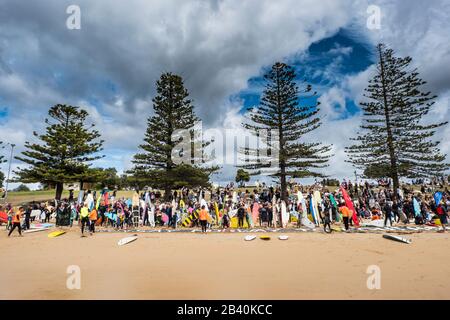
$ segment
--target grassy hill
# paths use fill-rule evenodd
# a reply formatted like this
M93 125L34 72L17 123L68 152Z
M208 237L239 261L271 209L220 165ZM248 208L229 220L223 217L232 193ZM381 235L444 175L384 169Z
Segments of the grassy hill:
M8 196L7 203L11 203L14 206L22 205L26 203L33 202L43 202L53 200L55 195L55 190L42 190L38 191L26 191L20 192L12 191L8 192ZM117 191L117 197L132 197L133 191ZM63 198L69 198L69 191L64 191L62 197ZM0 199L0 203L5 203L4 199ZM75 192L74 196L77 197L78 193L79 192Z

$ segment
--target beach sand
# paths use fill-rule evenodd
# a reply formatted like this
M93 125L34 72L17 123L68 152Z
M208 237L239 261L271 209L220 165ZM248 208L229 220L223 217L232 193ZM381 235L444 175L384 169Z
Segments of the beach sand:
M244 241L244 233L201 234L197 233L141 233L138 240L125 246L118 246L116 241L128 235L121 233L99 233L82 239L78 228L74 228L66 234L56 238L47 238L48 231L27 234L20 239L16 234L9 239L4 229L0 233L0 299L434 299L450 299L450 279L447 275L450 262L450 247L449 234L431 233L417 233L405 236L414 240L410 245L383 239L381 234L305 233L291 233L288 241L277 240L278 233L269 233L273 240L263 241L259 239L249 242ZM68 265L78 265L81 271L81 290L69 290L66 286ZM371 265L378 265L381 271L381 289L369 290L367 286L367 268Z

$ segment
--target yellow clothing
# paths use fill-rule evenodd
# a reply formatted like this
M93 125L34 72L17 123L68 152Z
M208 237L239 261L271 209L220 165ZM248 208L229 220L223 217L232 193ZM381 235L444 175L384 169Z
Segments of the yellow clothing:
M80 211L80 216L83 218L85 218L89 216L89 211L87 207L82 207Z

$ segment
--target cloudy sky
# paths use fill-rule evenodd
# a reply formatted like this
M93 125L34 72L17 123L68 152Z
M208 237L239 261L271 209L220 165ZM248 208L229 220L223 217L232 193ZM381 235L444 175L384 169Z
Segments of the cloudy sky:
M380 41L387 43L400 55L410 55L423 78L428 82L428 89L439 96L430 119L449 119L450 83L450 2L446 0L419 1L313 0L287 0L283 1L261 0L149 0L70 0L0 0L0 129L2 141L17 144L17 152L23 150L24 141L33 141L32 131L42 132L48 108L58 103L76 105L87 109L106 141L104 153L106 157L94 164L101 167L115 167L120 171L130 169L132 158L143 138L147 119L152 113L151 100L155 93L155 82L162 72L170 71L182 75L205 128L239 128L244 108L258 103L262 88L261 76L275 61L285 61L295 66L300 79L305 79L320 93L322 127L304 138L332 144L334 156L325 172L335 178L352 177L353 169L345 160L344 149L362 121L358 102L374 68L373 47ZM71 5L78 5L81 10L81 29L68 29L66 23L69 14L65 11ZM381 29L367 28L367 21L371 16L370 5L377 5L381 11ZM441 149L450 158L450 125L439 130L437 138L442 140ZM233 180L235 168L225 165L222 172L213 178L217 181ZM14 160L13 168L22 165ZM7 155L9 149L2 149L2 154ZM0 167L6 172L7 165Z

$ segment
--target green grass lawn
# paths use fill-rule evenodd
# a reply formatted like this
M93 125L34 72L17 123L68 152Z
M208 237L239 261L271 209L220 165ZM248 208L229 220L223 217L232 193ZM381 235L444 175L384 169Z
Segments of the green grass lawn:
M31 202L43 202L53 200L55 196L55 190L40 190L38 191L23 191L19 192L13 191L8 192L8 197L6 201L7 203L11 203L13 206L17 206L25 204ZM124 197L128 198L132 196L133 191L117 191L117 197ZM69 190L64 190L62 196L63 199L69 197ZM78 195L78 192L75 192L74 195L75 199ZM6 203L3 198L0 203ZM100 191L98 189L97 193L98 195Z

